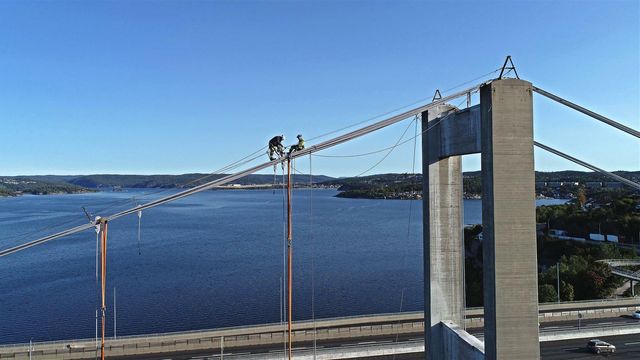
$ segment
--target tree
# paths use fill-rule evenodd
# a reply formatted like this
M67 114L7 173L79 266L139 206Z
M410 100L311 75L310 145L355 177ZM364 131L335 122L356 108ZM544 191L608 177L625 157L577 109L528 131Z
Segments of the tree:
M576 300L588 300L609 297L615 288L617 283L611 274L610 269L606 265L598 263L592 263L589 270L579 273L575 283L575 296Z
M555 289L552 285L548 284L544 284L544 285L539 286L538 291L539 303L552 302L558 301L557 300L557 293Z
M577 191L576 197L581 208L583 208L587 201L587 199L584 187L580 187Z
M573 301L575 297L574 288L571 284L564 281L561 281L560 290L561 296L561 300L564 301Z

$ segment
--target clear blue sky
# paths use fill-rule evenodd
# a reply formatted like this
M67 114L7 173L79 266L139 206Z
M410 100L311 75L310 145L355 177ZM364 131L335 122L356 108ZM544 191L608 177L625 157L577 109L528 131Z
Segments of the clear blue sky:
M506 54L512 54L520 77L634 128L640 129L640 6L637 0L622 1L394 2L367 1L287 2L90 1L0 2L0 175L34 174L149 173L210 172L263 146L271 136L285 132L291 143L297 132L312 137L432 96L436 88L445 90L500 67ZM640 143L632 137L536 95L535 100L535 139L610 170L640 170ZM394 143L408 123L402 123L381 132L325 152L329 154L353 154L386 147ZM363 158L331 160L314 158L314 173L343 176L356 175L378 161L384 153ZM399 147L374 173L411 171L412 143ZM537 170L582 169L536 150ZM464 159L465 170L478 170L478 156ZM309 161L301 160L298 167L304 168Z

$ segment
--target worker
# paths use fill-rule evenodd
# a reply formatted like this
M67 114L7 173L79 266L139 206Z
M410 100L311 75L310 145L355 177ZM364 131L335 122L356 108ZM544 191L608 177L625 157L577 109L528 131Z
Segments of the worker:
M282 143L285 139L285 135L274 136L269 142L268 145L269 149L268 151L269 159L272 161L276 159L277 154L279 158L284 156L285 148L282 144Z
M301 134L299 134L298 136L297 134L298 143L296 144L291 146L289 151L289 155L294 152L303 150L305 148L304 141L304 140Z

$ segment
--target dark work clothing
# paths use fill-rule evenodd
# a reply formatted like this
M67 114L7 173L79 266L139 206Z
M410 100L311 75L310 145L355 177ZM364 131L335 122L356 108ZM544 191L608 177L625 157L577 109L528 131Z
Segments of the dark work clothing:
M276 147L280 145L281 145L282 141L284 140L282 136L274 136L269 142L269 147Z
M284 140L282 136L274 136L269 142L269 146L268 144L269 149L268 151L269 159L273 161L274 160L276 159L276 154L280 157L284 156L285 147L280 143Z

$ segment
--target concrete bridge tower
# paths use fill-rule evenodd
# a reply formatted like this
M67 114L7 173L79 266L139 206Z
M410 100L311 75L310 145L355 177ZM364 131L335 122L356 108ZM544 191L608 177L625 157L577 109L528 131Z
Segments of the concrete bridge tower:
M445 339L444 321L462 325L464 318L464 263L462 181L461 155L481 152L482 180L484 279L485 358L490 360L539 359L538 315L533 133L532 84L518 79L499 79L483 85L480 89L480 104L460 111L446 105L441 105L422 114L423 141L423 193L428 194L423 201L425 305L425 357L430 360L456 358L450 339Z

